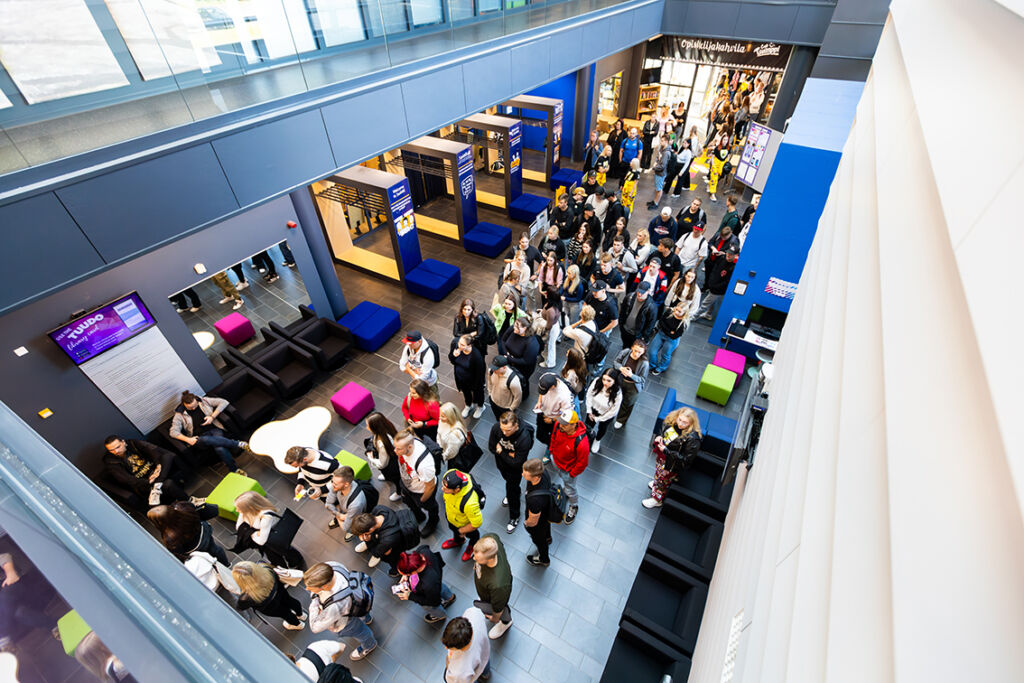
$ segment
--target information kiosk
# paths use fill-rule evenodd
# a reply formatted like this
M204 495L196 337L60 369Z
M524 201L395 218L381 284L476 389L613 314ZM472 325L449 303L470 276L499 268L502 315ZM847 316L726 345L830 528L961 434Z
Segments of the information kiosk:
M562 119L563 103L561 99L528 95L521 95L505 101L501 106L513 108L510 115L519 118L524 127L523 131L524 149L533 149L543 152L542 169L538 170L524 167L522 173L525 180L549 186L553 175L559 170L560 148L562 136Z

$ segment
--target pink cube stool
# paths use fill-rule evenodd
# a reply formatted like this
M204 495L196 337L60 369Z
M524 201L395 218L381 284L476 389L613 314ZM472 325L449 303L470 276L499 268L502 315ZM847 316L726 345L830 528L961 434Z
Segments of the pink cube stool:
M357 424L374 409L375 405L371 392L356 382L349 382L330 398L332 406L337 414L353 424Z
M255 331L251 322L244 316L238 312L234 312L216 322L214 326L224 341L233 346L238 346L255 336Z
M738 382L738 377L743 375L747 358L741 354L723 349L717 349L712 364L716 366L736 373Z

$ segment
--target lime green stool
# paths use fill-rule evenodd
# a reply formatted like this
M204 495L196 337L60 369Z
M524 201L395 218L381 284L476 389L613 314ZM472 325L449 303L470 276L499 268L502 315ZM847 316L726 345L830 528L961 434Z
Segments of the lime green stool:
M728 401L738 376L735 372L713 365L707 365L698 387L696 396L725 406Z
M341 450L337 455L335 459L343 466L348 466L352 468L356 479L365 480L370 480L372 476L372 472L367 461L345 450Z
M237 521L238 513L234 503L235 499L240 495L248 491L255 491L265 496L266 492L258 481L233 472L227 474L207 496L206 503L215 504L219 507L219 516L232 521Z
M74 609L57 620L57 627L61 642L67 655L74 656L75 650L79 644L92 630Z

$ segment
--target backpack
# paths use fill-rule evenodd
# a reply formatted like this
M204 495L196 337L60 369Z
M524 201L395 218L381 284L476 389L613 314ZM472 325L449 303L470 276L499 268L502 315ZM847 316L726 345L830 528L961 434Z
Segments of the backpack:
M479 336L484 343L489 346L497 343L497 331L494 322L488 314L480 313L478 317Z
M413 512L406 508L401 508L394 511L398 522L400 534L402 539L402 544L405 549L413 548L420 540L421 536L418 523Z
M460 502L459 509L461 513L465 513L465 508L472 493L476 492L478 496L479 504L481 511L484 509L486 500L486 495L481 487L477 484L476 480L472 480L472 489L463 496Z
M511 384L514 378L518 377L520 381L521 390L527 385L522 375L519 371L515 369L510 366L506 366L508 371L508 374L506 378L506 388L510 390Z
M417 438L425 445L425 450L416 461L413 470L417 469L428 453L433 459L435 470L435 477L443 472L442 465L442 461L443 449L438 445L436 441L427 436Z
M582 325L577 329L582 329L591 336L591 341L584 356L584 360L590 365L596 365L601 363L607 354L608 350L608 343L604 336Z
M346 505L350 505L361 490L365 497L365 503L364 511L369 511L378 505L379 499L379 492L369 481L357 480L353 480L353 489L349 495Z
M424 339L427 346L433 353L433 364L430 368L435 368L439 367L440 361L439 351L438 347L436 343L428 339ZM421 361L423 353L421 349L419 356Z
M340 564L330 563L336 573L341 575L348 585L321 602L321 607L325 608L337 601L341 601L350 596L352 597L350 611L345 616L351 618L356 618L368 615L371 611L374 595L372 580L370 576L362 572L346 570Z
M527 493L526 496L537 495L545 495L549 498L548 521L552 523L559 524L563 522L569 506L568 496L565 491L561 483L552 483L547 491L534 490Z

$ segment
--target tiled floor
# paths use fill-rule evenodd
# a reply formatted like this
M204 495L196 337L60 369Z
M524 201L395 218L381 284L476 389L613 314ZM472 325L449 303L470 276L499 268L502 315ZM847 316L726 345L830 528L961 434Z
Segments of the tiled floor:
M654 466L649 446L652 427L666 388L674 386L683 400L736 418L748 381L746 377L725 408L693 398L700 375L716 349L706 342L707 326L694 325L687 331L667 373L652 377L629 423L622 430L610 432L580 480L581 507L575 525L553 527L552 565L546 569L533 568L524 561L532 546L523 527L510 535L503 533L507 515L494 492L485 511L484 532L497 532L505 543L515 578L513 601L514 627L492 646L493 681L593 681L599 679L617 628L618 619L658 513L641 507ZM371 571L377 590L372 628L381 646L351 669L365 681L441 681L445 653L439 639L444 624L427 625L418 606L397 601L390 593L385 564ZM489 305L495 285L498 262L457 250L448 244L425 236L421 241L424 254L460 265L463 283L441 303L432 303L380 281L339 266L338 271L350 307L366 298L401 311L404 330L417 329L446 349L451 338L451 321L462 297L470 297L482 305ZM372 390L378 409L400 424L400 403L408 384L396 366L401 347L398 334L375 353L360 353L283 412L285 417L311 405L327 406L330 395L348 380L355 380ZM354 552L338 531L327 532L328 514L318 501L292 502L293 479L281 475L262 457L259 462L243 461L243 466L265 486L272 501L292 507L306 520L295 541L309 562L334 559L352 568L367 571L365 558ZM458 597L448 614L457 615L469 607L475 597L470 565L460 562L459 551L441 551L447 564L443 575ZM332 413L332 423L320 444L332 453L343 448L359 453L366 430L349 424ZM307 631L285 631L276 620L269 626L257 621L258 629L286 652L299 653L305 644L318 637ZM503 484L488 453L472 472L487 491L500 492ZM441 397L462 406L461 396L455 389L449 362L439 368ZM480 420L468 422L477 438L485 443L493 420L489 410ZM231 527L217 520L216 533L224 545L232 545ZM221 475L211 470L196 492L207 492ZM649 175L644 177L638 204L642 208L652 189ZM640 208L629 227L645 224L652 213ZM715 204L708 206L712 227L717 225L723 210ZM436 550L447 533L441 529L428 540ZM293 595L306 602L307 593L293 588ZM618 335L613 335L612 354L619 349ZM528 407L519 413L533 422ZM689 199L675 201L674 209Z

